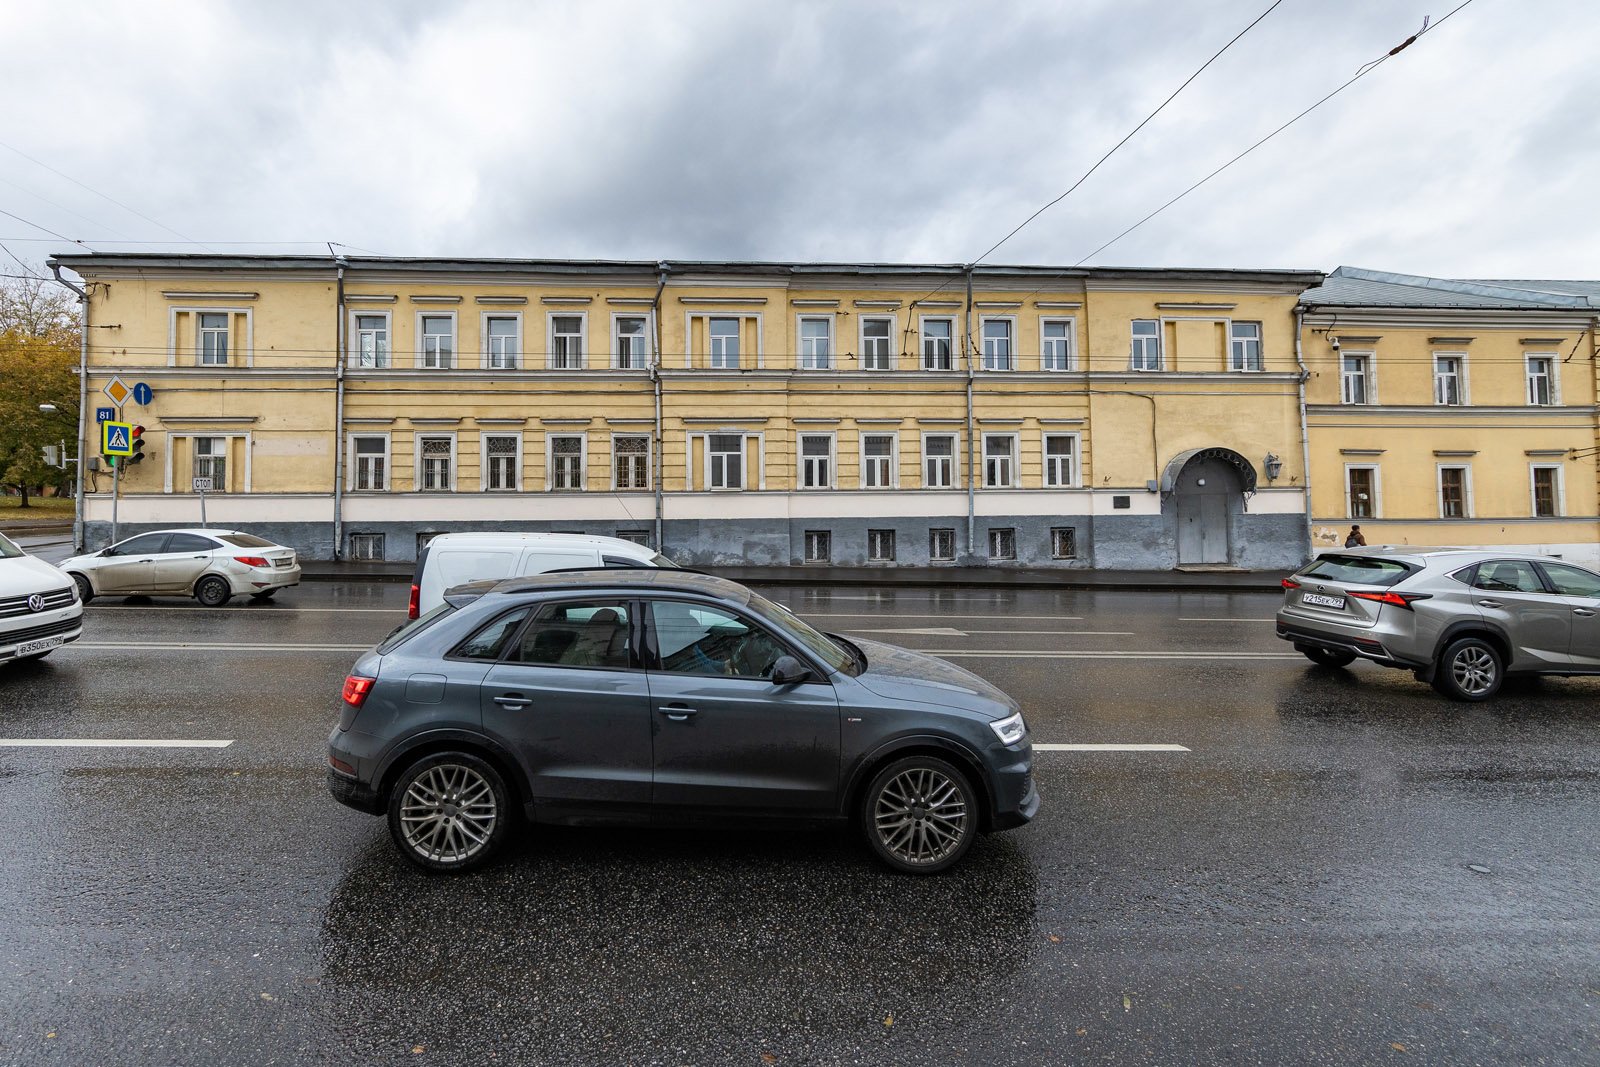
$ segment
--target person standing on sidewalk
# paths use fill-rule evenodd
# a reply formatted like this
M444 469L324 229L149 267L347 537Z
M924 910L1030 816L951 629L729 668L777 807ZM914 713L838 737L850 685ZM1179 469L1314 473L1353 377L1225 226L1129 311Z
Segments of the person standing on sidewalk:
M1350 531L1345 540L1344 547L1348 548L1355 547L1363 547L1367 545L1366 540L1358 524L1353 524Z

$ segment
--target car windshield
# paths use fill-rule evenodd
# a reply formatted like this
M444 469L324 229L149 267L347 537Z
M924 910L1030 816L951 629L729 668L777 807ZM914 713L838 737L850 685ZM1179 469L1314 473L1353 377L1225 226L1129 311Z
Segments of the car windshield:
M377 647L376 651L380 654L387 654L392 651L436 622L457 610L453 604L445 602L414 619L406 622L395 628Z
M1410 568L1397 561L1371 557L1335 554L1322 556L1301 572L1303 576L1319 578L1338 583L1368 585L1384 587L1392 586L1410 573Z
M14 543L1 533L0 536L0 558L15 558L23 556L26 554Z
M750 599L750 606L783 625L787 635L827 663L833 669L853 676L865 669L864 653L862 657L863 662L858 664L854 655L802 620L788 609L752 592Z
M272 548L279 547L274 542L249 534L240 533L216 535L225 543L239 548Z

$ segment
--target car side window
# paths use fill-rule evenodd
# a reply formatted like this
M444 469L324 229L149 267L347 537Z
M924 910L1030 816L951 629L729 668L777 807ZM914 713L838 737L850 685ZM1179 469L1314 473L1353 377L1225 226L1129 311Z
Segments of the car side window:
M1526 561L1512 560L1499 560L1480 563L1472 587L1486 591L1541 593L1545 591L1543 584L1532 564Z
M1600 598L1600 576L1573 566L1559 564L1541 563L1542 568L1557 592L1561 595Z
M495 660L500 657L508 642L531 613L531 608L523 608L503 614L482 627L459 645L450 655L454 657L479 660Z
M789 653L786 647L765 630L734 614L714 607L675 601L656 601L651 604L651 624L660 670L677 673L753 678L767 678L778 658Z
M604 669L630 669L632 665L629 604L621 601L582 601L546 605L540 608L537 615L522 631L506 661L519 664Z
M170 536L166 533L153 533L137 536L115 547L115 556L121 556L155 554L162 552Z
M162 551L166 553L193 553L210 552L219 547L217 543L205 537L198 535L177 533L171 535L166 545Z

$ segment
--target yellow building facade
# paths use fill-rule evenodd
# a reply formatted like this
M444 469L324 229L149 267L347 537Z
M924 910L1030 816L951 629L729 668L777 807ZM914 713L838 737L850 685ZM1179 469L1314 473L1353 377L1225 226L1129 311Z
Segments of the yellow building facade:
M411 560L428 537L443 531L486 529L585 531L642 540L689 564L1166 569L1179 566L1273 568L1298 564L1309 546L1297 299L1323 279L1319 272L980 267L927 265L602 262L94 254L59 255L52 263L77 273L88 295L86 381L90 417L112 377L151 388L149 404L126 403L122 416L145 427L148 459L125 470L115 488L118 534L198 522L194 478L211 478L207 518L295 545L309 558ZM111 537L113 480L105 469L88 474L83 518L89 545Z

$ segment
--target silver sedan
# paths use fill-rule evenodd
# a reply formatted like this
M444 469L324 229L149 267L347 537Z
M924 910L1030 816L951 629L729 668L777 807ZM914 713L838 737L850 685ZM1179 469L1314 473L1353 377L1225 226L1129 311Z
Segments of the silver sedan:
M209 529L180 529L141 533L100 551L66 559L59 567L73 578L85 603L97 595L193 596L204 607L220 607L234 596L247 595L260 602L271 598L278 590L300 584L301 570L294 550L245 532Z

